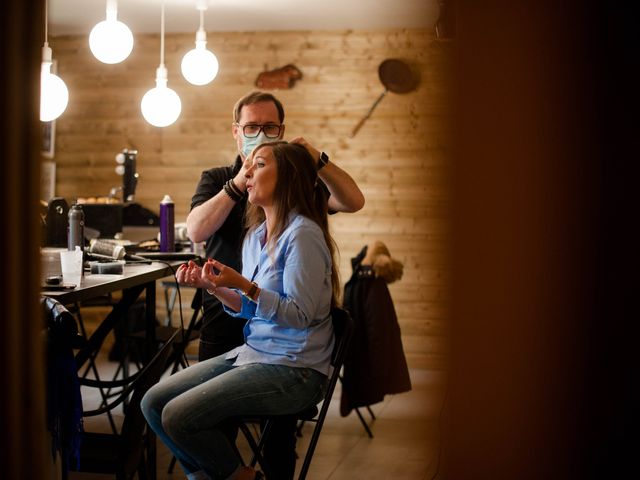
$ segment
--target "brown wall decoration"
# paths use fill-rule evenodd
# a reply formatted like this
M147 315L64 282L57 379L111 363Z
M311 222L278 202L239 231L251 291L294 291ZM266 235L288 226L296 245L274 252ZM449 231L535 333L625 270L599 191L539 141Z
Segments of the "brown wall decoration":
M265 89L285 89L292 88L297 80L301 79L303 75L299 68L292 64L287 64L285 66L271 70L261 72L256 79L255 84L258 88Z

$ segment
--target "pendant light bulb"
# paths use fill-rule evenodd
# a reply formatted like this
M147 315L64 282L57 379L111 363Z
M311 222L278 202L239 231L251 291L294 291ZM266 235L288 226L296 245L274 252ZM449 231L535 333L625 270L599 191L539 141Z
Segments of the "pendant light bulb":
M102 21L95 25L90 34L89 39L90 48L94 56L100 61L107 64L114 64L119 63L126 59L130 54L133 48L134 40L131 30L123 23L117 20L117 0L107 0L106 9L106 20Z
M40 103L40 120L44 122L52 121L58 118L65 110L68 104L69 96L68 88L62 79L51 72L52 62L52 51L48 44L47 36L48 11L48 5L45 4L46 11L45 16L45 42L42 51Z
M181 64L181 70L184 77L191 84L200 86L210 83L217 75L219 68L219 63L217 57L211 51L206 48L206 34L204 30L198 30L196 36L195 49L190 50L183 58Z
M195 49L190 50L183 58L181 64L181 71L184 77L189 83L199 86L208 84L216 77L219 69L219 63L215 54L206 48L206 32L204 28L204 11L207 7L205 1L198 1L196 7L200 12L200 26L196 34Z
M62 79L50 71L53 63L52 56L52 51L48 43L48 0L45 0L45 41L42 50L41 79L40 90L40 120L44 122L52 121L58 118L65 110L68 104L69 96L68 88Z
M175 122L181 113L181 100L175 91L167 87L167 70L164 64L164 1L161 8L161 50L160 64L156 71L156 87L146 92L141 101L141 111L146 121L152 125L158 127L165 127Z
M141 101L141 111L146 121L152 125L158 127L165 127L170 125L176 121L181 112L181 100L175 91L167 87L167 69L162 65L157 69L156 76L156 87L146 92Z

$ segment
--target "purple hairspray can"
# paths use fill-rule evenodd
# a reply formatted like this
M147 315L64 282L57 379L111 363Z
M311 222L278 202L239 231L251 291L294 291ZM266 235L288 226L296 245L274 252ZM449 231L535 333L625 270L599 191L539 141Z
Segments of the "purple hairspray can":
M174 203L169 195L165 195L160 204L160 251L165 252L170 252L175 251L174 210Z

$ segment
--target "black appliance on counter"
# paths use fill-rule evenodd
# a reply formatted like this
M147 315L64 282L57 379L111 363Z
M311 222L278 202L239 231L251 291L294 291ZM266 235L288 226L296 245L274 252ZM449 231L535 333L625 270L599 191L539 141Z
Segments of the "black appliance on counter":
M135 202L125 204L119 203L104 204L98 203L82 203L85 220L85 235L86 239L95 238L114 238L127 227L159 227L159 215ZM67 247L68 215L69 207L66 200L61 197L53 197L43 209L42 219L43 223L42 246L55 247Z
M68 214L69 206L66 200L62 197L54 197L46 205L41 216L43 229L42 240L43 246L58 247L67 247Z

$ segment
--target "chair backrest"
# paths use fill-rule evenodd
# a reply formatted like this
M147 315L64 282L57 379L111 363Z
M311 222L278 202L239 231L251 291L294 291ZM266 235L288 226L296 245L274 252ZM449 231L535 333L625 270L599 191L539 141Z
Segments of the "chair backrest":
M347 350L354 330L354 323L348 311L342 308L334 307L331 312L335 338L335 343L332 355L331 363L333 368L328 380L327 387L321 407L315 421L315 425L300 472L298 479L301 480L305 479L322 429L341 369L345 359Z
M335 344L333 349L331 362L334 368L338 362L342 366L346 353L347 348L352 336L354 327L354 323L349 313L346 309L339 307L334 307L331 312L333 326L335 338Z
M46 327L46 374L47 428L50 432L53 450L60 453L64 468L66 468L71 458L77 456L79 451L79 443L82 433L82 420L81 416L82 402L80 387L73 350L82 346L83 337L79 335L75 317L68 311L66 307L53 298L41 297L41 304L43 316Z

